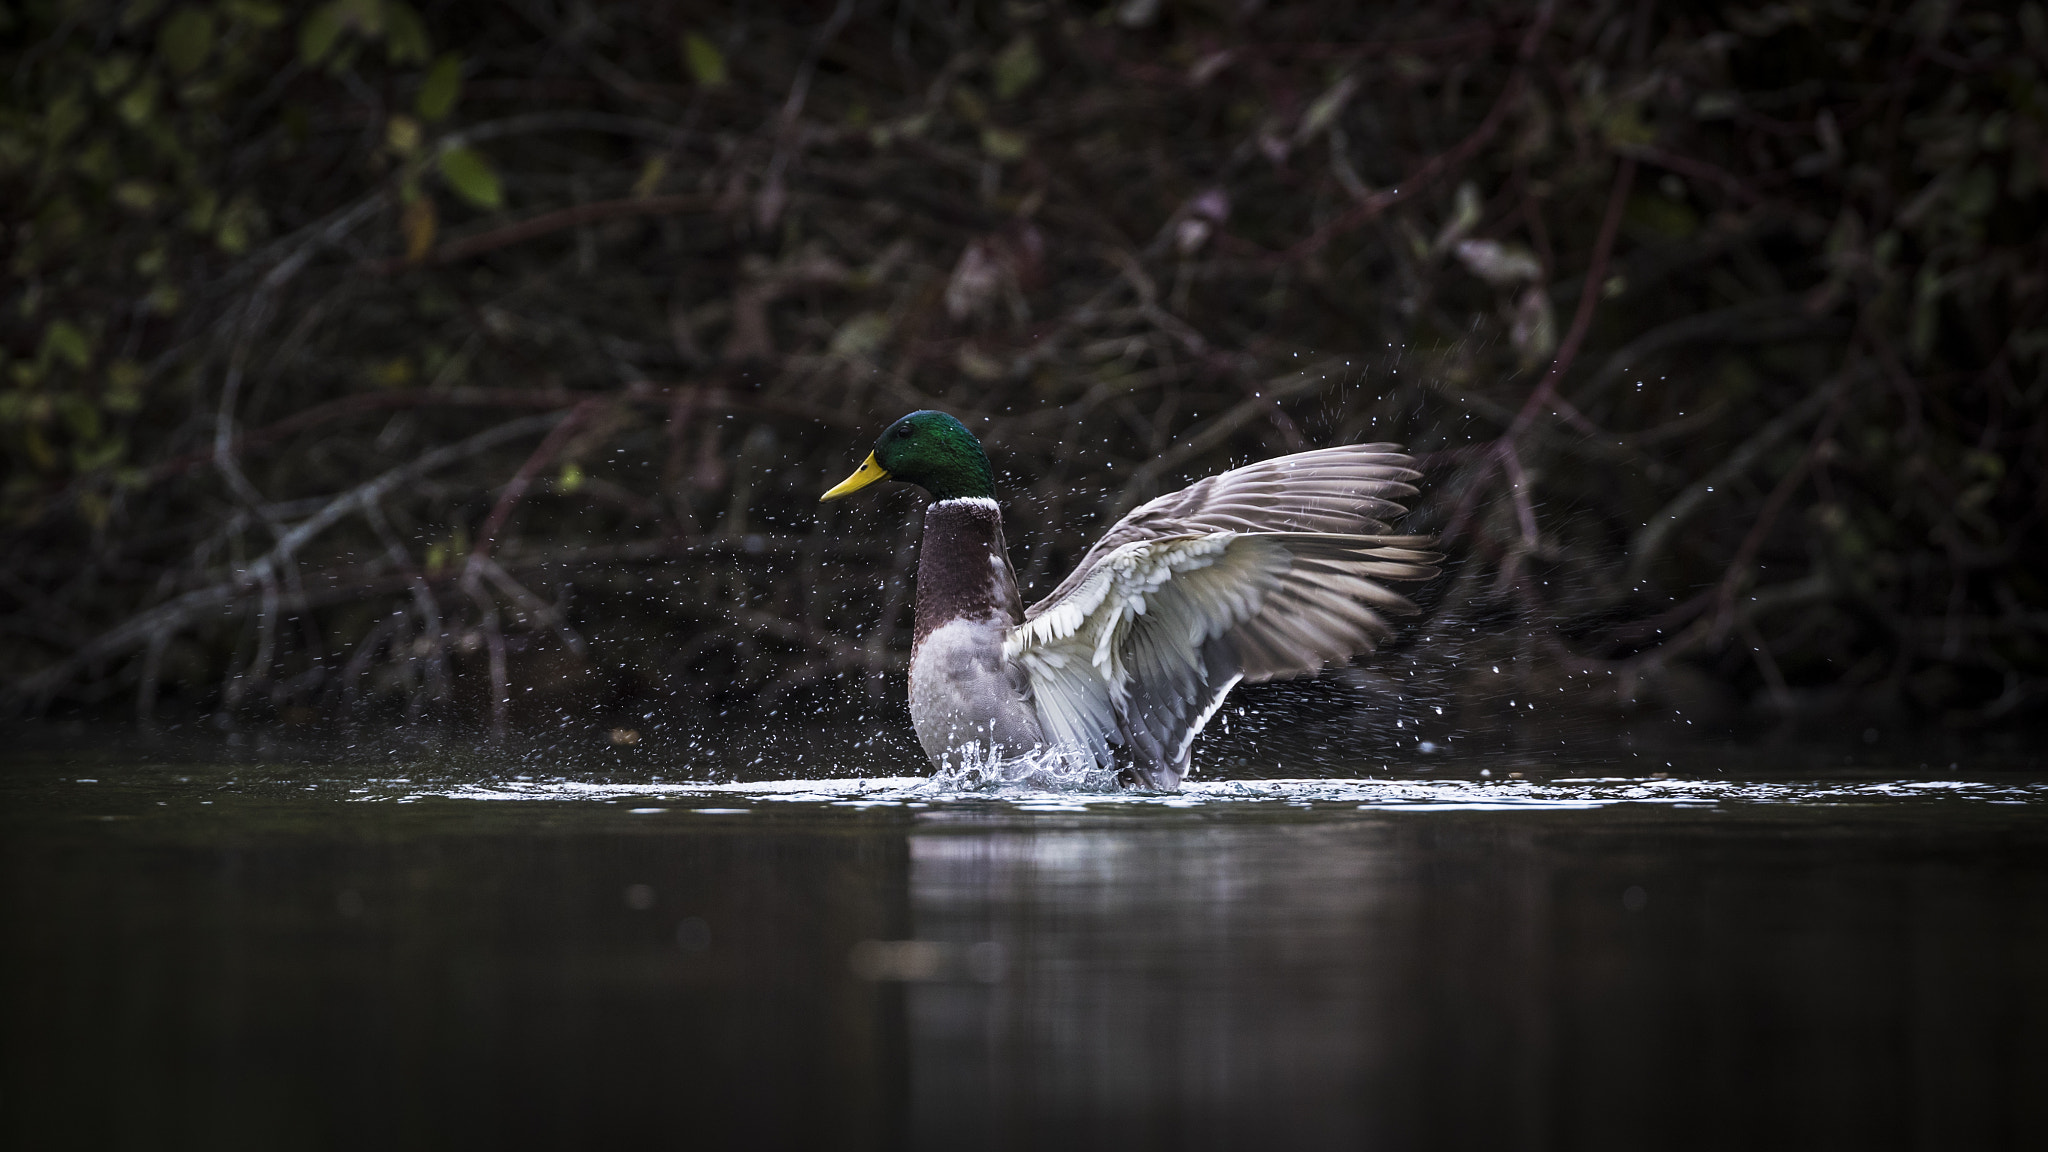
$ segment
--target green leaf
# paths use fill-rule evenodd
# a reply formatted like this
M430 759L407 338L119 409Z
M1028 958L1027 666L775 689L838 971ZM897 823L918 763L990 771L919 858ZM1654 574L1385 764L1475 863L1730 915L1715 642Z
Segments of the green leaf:
M181 8L164 23L158 38L158 53L175 76L185 76L197 71L211 53L215 34L213 17L211 12L188 6Z
M353 30L362 37L374 41L386 33L387 14L402 24L409 17L415 26L404 34L417 40L408 39L404 49L386 45L395 58L400 52L420 48L418 60L425 61L424 28L409 8L400 13L401 5L388 5L382 0L331 0L318 8L301 26L299 46L302 59L310 66L330 62L330 68L343 71L350 60L350 52L336 53L342 31Z
M984 125L988 118L988 109L986 104L970 85L962 84L952 89L950 96L955 109L969 124L977 126Z
M154 212L160 199L159 190L147 180L124 180L113 189L112 198L116 203L132 212L144 215Z
M1325 129L1338 118L1356 90L1357 82L1355 76L1345 75L1338 80L1311 104L1298 124L1295 136L1297 140L1306 141Z
M1979 165L1972 168L1958 184L1955 191L1953 203L1958 214L1966 218L1975 218L1985 215L1997 200L1997 178L1987 166Z
M689 71L698 84L706 88L716 88L724 86L728 80L728 71L724 56L711 41L699 33L691 32L683 38L682 53Z
M77 446L74 450L74 466L78 471L87 472L98 470L114 463L125 455L127 447L125 439L116 437L96 444ZM92 419L97 434L100 422L96 413Z
M344 26L344 11L347 0L333 0L319 8L300 25L299 50L302 61L308 65L319 65L330 55Z
M496 209L502 205L502 188L498 177L486 157L473 148L457 147L441 152L438 157L439 170L451 188L471 204L484 209Z
M400 114L391 117L387 124L386 145L395 154L402 157L410 157L419 150L423 134L420 124L411 117Z
M336 0L334 5L344 26L354 28L365 38L373 40L380 38L386 31L386 5L384 0Z
M1698 214L1687 204L1659 194L1639 194L1630 197L1625 210L1625 221L1632 226L1672 239L1685 239L1697 232L1700 225Z
M281 23L285 15L283 9L277 5L258 0L227 0L221 6L221 10L234 19L261 28L271 28Z
M1021 133L1005 129L990 127L981 132L981 142L983 149L990 157L999 161L1008 162L1022 158L1028 150L1028 141Z
M114 154L111 141L105 136L96 136L81 150L76 150L73 155L72 166L74 170L101 186L110 185L119 174L119 163Z
M42 359L46 362L53 358L63 359L76 369L84 369L91 361L91 341L81 330L64 320L56 320L49 325L44 334Z
M117 53L106 58L92 70L94 89L104 98L125 87L135 73L136 59L124 53Z
M158 93L158 84L155 76L150 75L121 97L116 106L117 113L124 122L134 127L140 127L149 121L155 109L155 103Z
M98 439L102 429L101 417L96 407L82 395L77 393L66 393L54 398L57 413L78 440L92 441Z
M1459 185L1454 196L1453 211L1444 223L1431 247L1433 252L1442 253L1461 241L1481 222L1483 207L1482 198L1476 185L1469 180Z
M161 0L131 0L124 10L120 20L120 27L125 31L131 31L148 21L161 6Z
M639 176L632 187L632 196L637 199L649 196L658 188L668 169L668 161L666 155L657 153L647 159Z
M891 332L891 323L885 314L869 311L854 316L838 329L829 342L828 352L833 357L846 360L866 358L881 348Z
M1620 149L1653 145L1657 138L1657 131L1643 116L1640 109L1634 103L1619 103L1601 121L1601 131L1609 146Z
M461 57L455 53L445 53L437 60L428 71L416 99L415 107L421 119L430 123L440 121L451 112L459 97L462 83Z
M401 355L369 366L368 374L372 382L380 388L394 389L408 387L415 379L417 374L411 357Z
M407 263L418 263L431 251L436 236L438 221L435 201L428 195L419 195L404 205L401 215L401 230L405 243Z
M0 132L0 175L25 170L35 157L35 151L31 142L22 134L11 132Z
M146 376L141 366L132 360L116 359L109 367L107 373L108 387L101 397L101 403L108 411L120 414L132 413L140 408L143 400L142 389Z
M221 214L214 240L222 250L232 254L239 254L247 249L262 221L262 212L245 193L236 197Z
M383 10L387 59L393 64L425 63L432 55L430 38L423 21L414 9L398 0L384 0Z
M1964 453L1962 462L1967 470L1979 473L1992 480L2002 479L2006 471L2006 463L1998 453L1981 450L1971 450Z
M87 118L87 110L75 92L65 92L52 101L46 110L44 131L45 143L53 149L64 142Z
M1032 38L1027 34L1017 37L994 58L993 71L995 94L999 100L1009 100L1031 86L1042 75L1043 66Z
M208 232L213 229L219 206L219 195L214 189L201 188L191 192L191 202L188 208L185 219L186 224L195 231Z

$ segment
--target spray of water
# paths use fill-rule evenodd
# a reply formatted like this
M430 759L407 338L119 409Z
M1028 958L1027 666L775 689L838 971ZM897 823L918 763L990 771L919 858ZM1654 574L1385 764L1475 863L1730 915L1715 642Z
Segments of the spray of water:
M1099 766L1085 749L1063 746L1036 749L1019 754L1006 754L1003 750L973 744L956 756L949 755L933 772L923 790L936 795L979 794L993 796L1009 796L1021 793L1113 793L1121 790L1116 768Z

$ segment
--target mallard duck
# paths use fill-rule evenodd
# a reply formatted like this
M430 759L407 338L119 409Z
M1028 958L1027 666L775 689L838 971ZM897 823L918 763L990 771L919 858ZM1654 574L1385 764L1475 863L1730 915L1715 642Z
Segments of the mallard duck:
M1236 684L1307 675L1372 649L1391 632L1380 613L1415 609L1380 581L1422 581L1437 575L1428 537L1390 535L1388 521L1406 511L1395 499L1415 495L1413 461L1392 444L1348 445L1283 456L1215 475L1142 505L1113 525L1051 594L1025 610L1007 553L991 465L977 438L955 417L929 409L903 416L884 431L861 467L820 498L834 501L883 480L908 481L929 493L918 564L909 705L919 742L938 768L1054 748L1084 755L1137 787L1173 791L1188 771L1193 741Z

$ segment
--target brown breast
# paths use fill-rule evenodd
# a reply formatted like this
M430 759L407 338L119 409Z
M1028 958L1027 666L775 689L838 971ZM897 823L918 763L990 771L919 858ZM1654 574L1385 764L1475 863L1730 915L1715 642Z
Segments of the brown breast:
M914 647L935 629L956 619L982 619L994 616L1014 624L1021 618L1019 599L1004 540L999 509L991 499L960 499L934 502L927 508L917 571Z

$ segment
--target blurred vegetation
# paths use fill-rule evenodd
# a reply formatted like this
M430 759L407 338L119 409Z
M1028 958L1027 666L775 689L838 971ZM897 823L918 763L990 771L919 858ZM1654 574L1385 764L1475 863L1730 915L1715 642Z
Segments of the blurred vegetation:
M1441 533L1458 562L1429 605L1437 634L1514 648L1522 674L1622 708L1710 700L1762 714L1921 716L1967 726L2023 717L2048 694L2048 578L2040 561L2048 430L2047 23L2041 4L1612 2L1353 5L1199 2L726 5L47 0L1 5L0 194L8 205L1 323L0 666L27 707L129 699L146 720L164 693L218 714L307 718L382 702L416 714L509 716L668 696L757 701L882 698L905 662L915 499L817 507L889 418L928 405L968 418L1001 470L1019 570L1042 595L1110 517L1184 480L1260 457L1341 440L1402 440L1431 471L1413 527Z

